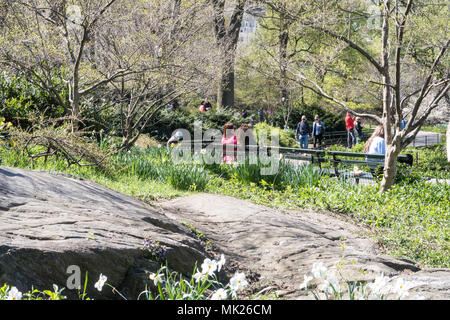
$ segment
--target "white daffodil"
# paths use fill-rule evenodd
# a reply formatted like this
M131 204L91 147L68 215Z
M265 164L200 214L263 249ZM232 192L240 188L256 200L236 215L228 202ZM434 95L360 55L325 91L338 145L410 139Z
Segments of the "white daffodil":
M300 286L300 290L306 290L308 287L309 282L314 279L313 278L313 277L306 275L304 275L304 281Z
M335 292L339 293L341 292L339 284L337 280L333 278L328 278L324 280L324 281L318 288L320 291L325 292L329 294L335 294Z
M226 300L228 297L226 290L222 289L218 289L213 295L211 299L212 300Z
M217 262L209 259L207 257L207 260L206 258L201 266L203 275L207 275L212 276L215 272L217 269Z
M102 289L104 285L107 280L107 277L101 274L100 275L99 280L96 282L94 286L98 291L102 291Z
M374 295L387 293L388 289L387 286L389 279L388 277L384 276L384 274L381 274L381 275L377 277L373 283L368 284L368 287Z
M314 263L311 271L315 279L321 279L325 278L326 274L328 269L324 265L321 261L320 263Z
M205 275L202 273L197 271L193 276L193 279L194 277L196 283L200 282L201 281L205 278Z
M403 278L397 278L393 285L393 293L397 294L400 299L407 297L409 294L408 290L410 289L410 285L409 284L405 282Z
M22 298L22 294L16 287L12 287L9 291L6 300L21 300Z
M225 256L222 253L220 259L217 263L218 272L220 272L222 268L226 262Z
M184 293L186 294L183 294L182 300L187 300L192 299L192 295L190 294Z
M162 274L156 274L152 273L150 276L150 278L154 283L155 287L156 286L160 283L163 283L164 281L164 275Z
M236 272L232 279L230 281L230 287L231 289L234 293L243 290L248 284L248 282L247 281L244 273L240 273Z

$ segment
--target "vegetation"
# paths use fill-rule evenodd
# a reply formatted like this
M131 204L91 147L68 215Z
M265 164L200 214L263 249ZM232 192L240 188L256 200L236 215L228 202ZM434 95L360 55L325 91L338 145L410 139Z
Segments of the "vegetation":
M0 0L0 157L2 165L59 172L88 179L148 202L200 192L227 194L268 206L295 209L311 208L340 214L372 229L374 237L391 253L427 266L449 267L449 185L438 180L450 178L450 167L444 145L419 149L407 147L420 130L445 133L446 125L434 126L446 115L450 89L448 45L448 4L442 0L318 1L295 0L235 1L82 0L78 1ZM278 133L281 147L297 147L294 131L303 114L311 121L317 113L329 131L345 131L344 115L346 111L362 117L364 125L383 124L385 131L386 148L385 173L379 185L351 185L346 179L329 178L329 164L319 169L312 166L294 166L281 157L275 174L263 175L260 169L268 167L260 163L206 164L199 154L193 161L175 162L165 144L178 129L196 132L196 123L201 123L202 135L211 130L221 130L230 120L237 127L252 123L257 135L264 131ZM255 18L259 26L249 41L239 41L247 18ZM416 160L413 168L397 165L397 155L410 152ZM30 292L28 298L61 297L60 288L52 292ZM198 109L206 96L211 97L213 109L203 113ZM362 152L364 145L360 143L349 151ZM4 287L0 293L10 296L11 290ZM331 150L348 150L340 146L331 146ZM401 120L406 120L406 127L401 131Z
M33 161L21 152L17 145L13 147L4 145L0 150L0 155L5 165L43 170L64 172L92 180L123 193L131 195L148 202L159 199L186 195L192 192L210 192L233 196L271 207L282 207L292 209L310 208L338 213L371 228L374 235L389 252L399 257L409 258L425 266L450 267L450 253L448 249L449 234L450 204L448 197L450 186L444 183L427 183L426 178L449 178L448 167L442 145L431 149L420 149L419 154L419 165L399 176L397 183L392 189L385 193L379 193L379 185L355 185L343 180L328 177L326 173L312 166L289 166L284 159L280 159L279 170L275 175L261 176L262 164L245 163L232 165L218 164L207 165L198 160L194 163L177 163L173 161L171 154L164 148L153 147L146 150L135 148L128 152L123 151L113 156L103 167L79 166L68 167L64 159L53 157L48 159L40 158Z

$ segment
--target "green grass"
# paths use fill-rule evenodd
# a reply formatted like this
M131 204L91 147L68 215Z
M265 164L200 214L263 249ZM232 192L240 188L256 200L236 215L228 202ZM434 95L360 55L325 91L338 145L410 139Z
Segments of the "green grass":
M162 179L149 179L142 173L143 169L133 169L133 165L122 162L120 156L117 156L107 163L104 169L93 167L85 167L73 166L68 168L65 161L52 158L46 163L41 159L32 163L32 162L15 149L5 149L0 147L0 156L3 160L2 165L27 169L55 172L61 172L93 181L111 189L137 198L147 202L155 200L168 199L184 196L191 193L186 190L180 190L175 188Z
M35 162L33 168L39 170L58 171L89 179L112 189L148 202L155 200L179 197L202 191L233 196L270 207L277 208L324 210L343 215L352 219L357 223L370 227L373 231L373 236L387 249L387 253L403 258L408 258L424 266L441 267L450 267L449 237L450 231L450 186L443 184L427 184L424 178L449 178L449 168L445 158L445 149L442 145L433 148L412 150L419 153L419 164L413 171L399 176L398 183L388 192L380 193L377 185L368 186L354 185L330 178L310 166L300 167L295 169L281 164L280 170L276 176L261 176L258 170L259 166L245 165L240 166L189 164L175 165L166 150L154 148L147 150L134 149L129 153L123 153L113 157L102 169L91 167L67 167L65 162L51 158L46 164L41 160ZM30 168L30 161L14 148L6 149L0 147L0 154L6 166Z
M444 135L446 134L447 126L445 125L438 125L436 126L423 126L421 129L421 131L427 132L431 132L440 133Z

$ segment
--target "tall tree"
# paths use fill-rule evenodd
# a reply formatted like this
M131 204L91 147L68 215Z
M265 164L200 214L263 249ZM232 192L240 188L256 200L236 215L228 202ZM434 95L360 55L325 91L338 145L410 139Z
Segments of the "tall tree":
M225 0L210 0L214 10L213 16L214 26L214 32L217 45L220 49L222 54L221 61L221 70L219 76L219 84L217 102L218 108L227 107L234 107L235 101L235 60L240 31L244 15L247 0L237 0L232 10L231 17L227 23L226 14L227 9Z
M442 106L441 101L448 92L450 85L449 68L447 52L450 41L448 34L448 25L444 21L448 15L448 7L444 2L411 0L406 1L390 0L380 0L377 8L379 15L375 18L381 22L380 30L371 30L373 39L376 45L371 46L367 45L368 32L364 34L359 25L357 34L351 33L341 27L347 16L357 16L361 20L373 17L350 1L333 1L311 4L311 10L317 10L315 16L302 23L302 27L314 30L325 37L346 45L348 50L355 52L365 60L375 72L376 78L366 80L360 84L365 85L369 82L378 86L382 99L382 114L356 112L350 103L337 97L336 93L328 91L314 79L314 75L307 75L301 70L291 70L300 85L311 90L359 116L372 119L384 126L386 145L386 153L381 191L386 191L392 187L397 171L397 157L403 149L412 142L432 111ZM428 67L418 66L410 67L413 61L411 56L415 48L425 47L429 48L431 62ZM405 86L404 79L407 75L415 79L410 86ZM433 36L425 38L420 32L433 30ZM405 130L401 130L401 119L407 118ZM429 24L426 18L435 21L434 25Z

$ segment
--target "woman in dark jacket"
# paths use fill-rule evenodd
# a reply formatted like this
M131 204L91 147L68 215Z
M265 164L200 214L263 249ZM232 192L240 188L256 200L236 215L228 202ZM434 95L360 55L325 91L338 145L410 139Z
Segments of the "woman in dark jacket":
M357 144L362 141L363 133L363 128L361 124L361 119L360 117L356 117L354 124L354 129L356 141Z

